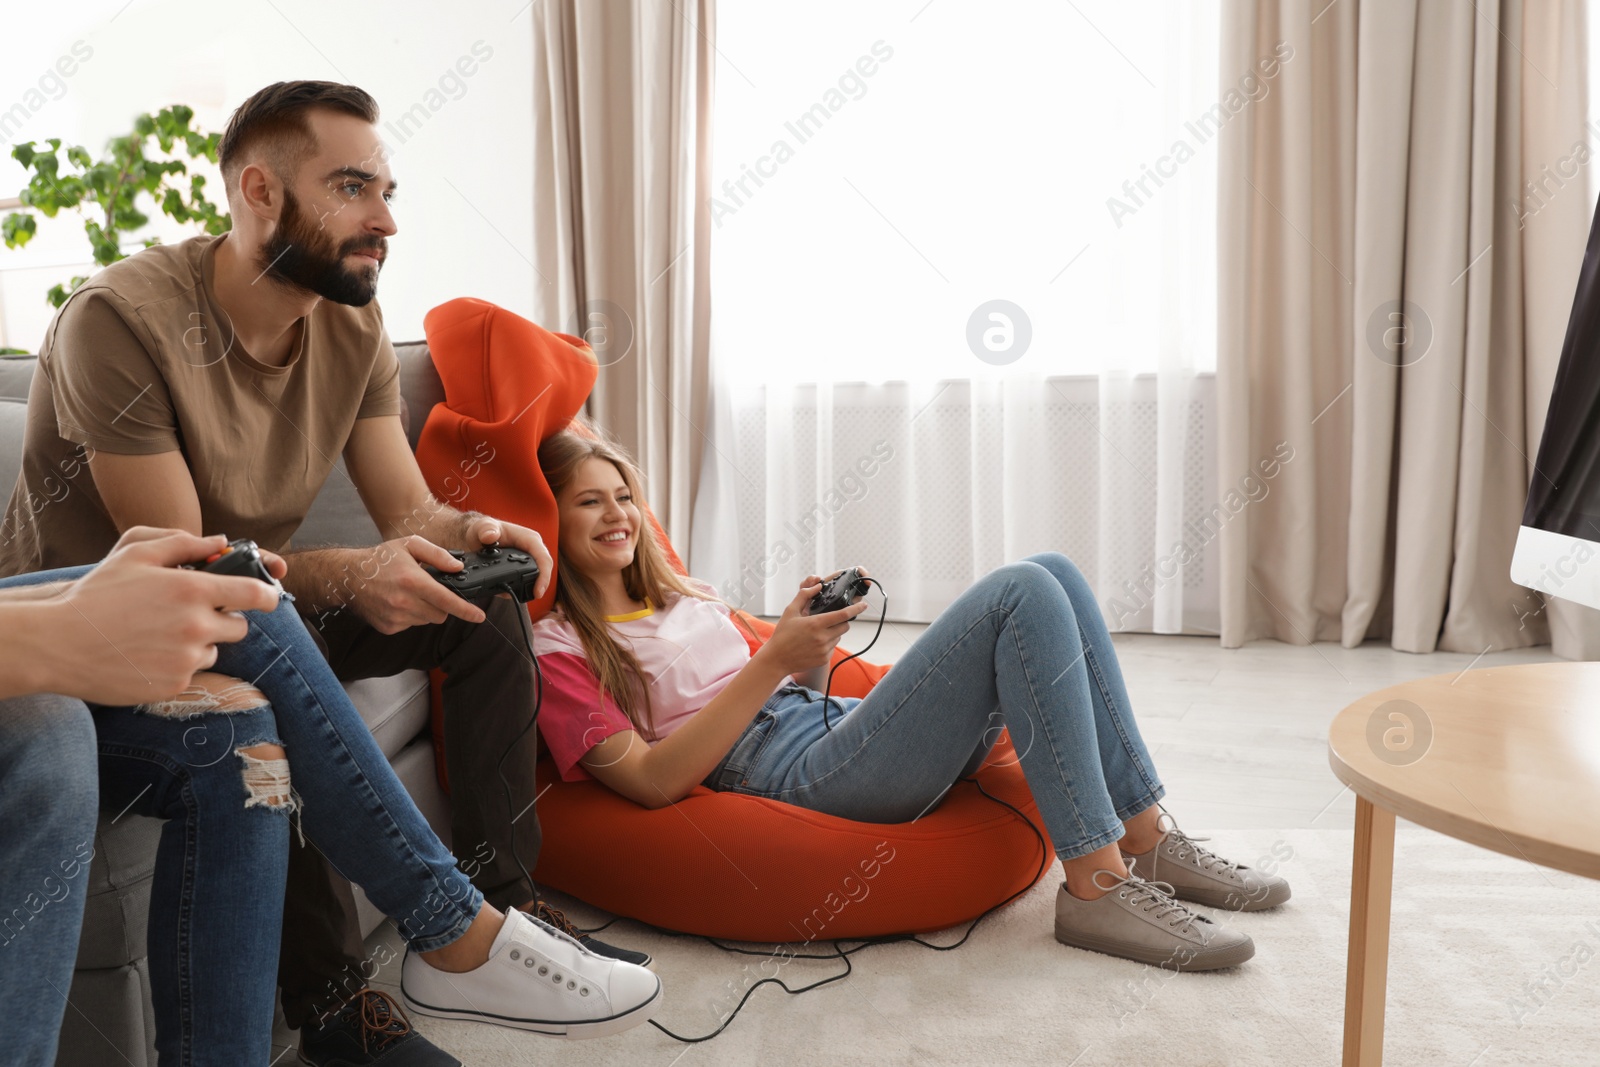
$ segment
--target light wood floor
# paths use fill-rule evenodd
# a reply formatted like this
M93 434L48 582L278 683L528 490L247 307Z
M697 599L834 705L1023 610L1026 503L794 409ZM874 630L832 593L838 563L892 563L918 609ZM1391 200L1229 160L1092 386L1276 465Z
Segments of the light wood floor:
M1223 649L1216 638L1121 633L1113 638L1141 731L1168 792L1163 804L1184 827L1203 833L1210 829L1348 828L1353 824L1354 796L1332 775L1327 758L1327 730L1337 711L1368 692L1414 678L1521 663L1555 660L1548 646L1482 655L1447 653L1420 655L1398 652L1376 641L1351 650L1329 642L1306 647L1259 640L1239 649ZM885 623L878 643L862 657L873 663L895 663L927 627L917 623ZM855 652L870 643L877 624L856 622L840 646Z

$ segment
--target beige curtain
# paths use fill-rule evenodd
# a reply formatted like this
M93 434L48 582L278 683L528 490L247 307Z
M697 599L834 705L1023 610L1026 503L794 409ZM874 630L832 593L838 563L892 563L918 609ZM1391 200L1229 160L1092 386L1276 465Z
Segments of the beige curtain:
M1270 94L1240 111L1222 131L1219 149L1219 460L1223 485L1292 449L1268 495L1249 504L1222 532L1222 640L1227 647L1265 636L1291 642L1385 638L1398 650L1486 652L1555 640L1556 652L1577 658L1600 650L1597 612L1537 597L1510 582L1508 569L1592 211L1585 168L1566 178L1576 145L1587 142L1584 0L1232 0L1225 9L1222 47L1225 84L1285 43L1293 49Z
M534 5L534 234L538 275L535 308L541 325L587 337L603 364L588 412L630 449L644 471L646 497L675 546L686 549L711 393L709 350L709 133L714 47L713 0L542 0Z

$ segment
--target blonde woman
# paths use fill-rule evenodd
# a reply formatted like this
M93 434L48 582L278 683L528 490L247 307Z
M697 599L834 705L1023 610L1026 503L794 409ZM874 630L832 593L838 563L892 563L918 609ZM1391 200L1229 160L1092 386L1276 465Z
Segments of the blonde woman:
M816 617L802 614L822 579L807 576L767 640L754 654L711 585L674 572L642 516L638 468L614 442L563 430L541 445L538 460L560 507L556 605L533 631L544 684L539 728L564 780L593 778L645 807L659 808L685 797L696 785L769 798L861 822L904 823L933 808L953 783L982 765L1002 726L1008 727L1065 876L1056 898L1055 936L1067 944L1183 971L1240 965L1255 953L1249 936L1220 925L1183 902L1250 911L1278 905L1290 896L1284 879L1222 859L1180 831L1157 803L1165 795L1131 712L1109 635L1082 574L1060 553L1044 553L996 569L972 585L938 617L865 698L828 698L793 681L793 676L825 662L866 601Z

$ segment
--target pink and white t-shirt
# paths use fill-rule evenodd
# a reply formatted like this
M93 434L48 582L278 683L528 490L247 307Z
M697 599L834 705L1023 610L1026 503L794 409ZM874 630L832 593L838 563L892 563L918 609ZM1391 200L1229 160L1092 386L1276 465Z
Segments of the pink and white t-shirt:
M614 638L634 653L649 682L652 713L657 740L667 736L713 699L750 660L749 646L725 604L671 592L661 608L653 606L627 615L606 617ZM565 781L588 780L591 776L578 762L595 745L611 735L634 728L590 668L579 636L557 607L533 626L534 648L544 683L539 715L539 731ZM688 577L685 583L714 596L713 585ZM790 680L787 676L774 691Z

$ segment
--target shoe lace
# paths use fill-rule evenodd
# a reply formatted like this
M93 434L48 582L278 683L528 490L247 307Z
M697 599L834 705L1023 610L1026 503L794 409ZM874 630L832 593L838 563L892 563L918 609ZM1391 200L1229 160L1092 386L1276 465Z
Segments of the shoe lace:
M582 940L584 936L564 915L560 910L546 904L541 900L536 900L515 909L527 917L530 922L540 929L559 940L565 940L587 957L596 955Z
M1158 848L1174 844L1178 849L1178 858L1183 859L1186 852L1192 850L1195 854L1195 861L1202 870L1234 873L1243 870L1243 865L1228 860L1201 846L1198 842L1212 840L1205 836L1191 836L1179 829L1174 818L1163 809L1157 824L1161 829L1161 820L1167 821Z
M542 900L535 900L532 904L523 908L524 912L549 924L572 938L581 942L584 935L564 914L561 910L550 905Z
M1136 860L1131 859L1127 863L1129 873L1124 878L1107 869L1097 870L1091 878L1097 887L1107 891L1126 891L1129 905L1149 914L1158 921L1166 921L1171 928L1192 929L1193 921L1203 918L1173 897L1175 890L1171 883L1144 880L1135 874ZM1103 885L1099 880L1101 873L1110 876L1113 881L1110 885Z
M381 1051L388 1045L410 1033L412 1028L403 1010L387 993L367 987L354 995L344 1010L358 1017L363 1051Z

